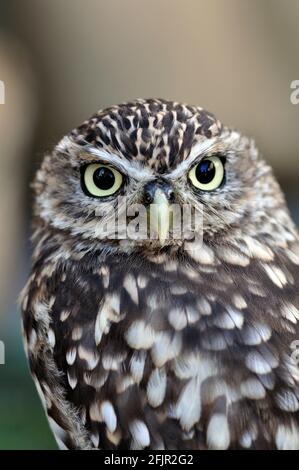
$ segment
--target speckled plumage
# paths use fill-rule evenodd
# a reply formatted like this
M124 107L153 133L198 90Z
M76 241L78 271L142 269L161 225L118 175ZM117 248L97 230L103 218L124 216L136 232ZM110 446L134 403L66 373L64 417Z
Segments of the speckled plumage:
M180 449L299 448L299 370L291 355L291 343L299 336L299 252L298 233L288 213L283 195L271 171L251 140L224 126L212 115L200 108L159 100L137 100L98 113L64 138L44 160L33 184L36 192L33 268L22 296L24 333L30 366L58 443L64 448ZM169 241L162 248L157 241L129 242L122 240L99 240L97 210L100 202L83 194L80 183L80 166L100 159L116 165L128 173L123 192L132 203L141 200L143 187L148 180L158 177L171 181L178 203L191 202L203 206L203 244L189 252L186 240ZM225 156L225 183L213 192L194 191L187 182L186 171L194 161L212 153Z

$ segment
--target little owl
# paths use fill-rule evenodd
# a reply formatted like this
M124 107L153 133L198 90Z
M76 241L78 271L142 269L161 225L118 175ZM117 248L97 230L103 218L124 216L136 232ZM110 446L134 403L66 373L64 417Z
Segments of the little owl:
M62 139L51 153L46 155L35 179L34 251L32 271L22 295L24 335L30 368L57 442L63 449L299 449L299 375L294 348L299 338L299 246L297 230L289 215L283 194L270 168L259 153L253 141L226 127L210 113L201 108L158 99L139 99L97 113ZM188 207L201 218L201 224L191 224L189 236L174 237L172 207ZM134 219L135 205L145 208L145 219L155 236L129 237L125 230ZM112 229L102 230L115 217L116 237Z

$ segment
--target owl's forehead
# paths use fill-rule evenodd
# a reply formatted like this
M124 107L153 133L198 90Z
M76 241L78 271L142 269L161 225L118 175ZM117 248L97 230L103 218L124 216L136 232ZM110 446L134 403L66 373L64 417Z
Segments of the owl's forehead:
M113 106L97 113L71 132L70 137L77 143L83 146L88 145L99 148L103 148L107 151L127 160L136 160L159 173L163 173L169 169L174 168L181 162L187 158L193 146L197 143L212 138L221 134L223 126L215 116L202 108L159 99L151 99L147 100L139 99L129 103Z

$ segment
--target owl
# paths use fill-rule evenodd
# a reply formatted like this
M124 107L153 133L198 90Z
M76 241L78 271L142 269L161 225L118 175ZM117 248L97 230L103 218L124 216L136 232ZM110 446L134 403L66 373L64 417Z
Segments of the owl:
M32 374L58 445L64 449L168 449L183 450L228 449L299 449L299 380L298 357L293 347L299 337L299 243L297 230L288 212L284 196L269 166L263 159L252 140L225 126L212 114L201 108L159 99L138 99L98 112L63 138L52 152L46 155L33 183L35 197L32 270L21 299L25 345ZM174 237L174 207L189 207L202 223L191 223L190 230ZM128 229L139 206L144 210L139 222L148 224L143 237L129 236Z

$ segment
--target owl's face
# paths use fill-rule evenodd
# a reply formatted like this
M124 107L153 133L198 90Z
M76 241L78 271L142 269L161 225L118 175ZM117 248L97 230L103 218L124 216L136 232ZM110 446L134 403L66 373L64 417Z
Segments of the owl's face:
M200 108L159 100L137 100L131 103L113 107L100 112L63 138L51 154L46 157L35 181L35 188L37 195L37 215L46 226L60 232L68 242L74 240L73 249L86 250L104 246L108 249L128 252L136 247L157 250L167 247L182 247L187 240L183 229L181 236L171 238L171 232L174 214L171 208L175 206L183 208L189 205L200 217L202 224L193 226L192 231L201 231L199 237L211 242L225 236L232 230L245 233L248 226L260 223L281 200L282 196L270 169L259 155L252 141L236 132L224 127L214 116ZM139 220L148 222L147 231L153 227L154 237L128 237L128 226L136 216L136 207L144 208Z

